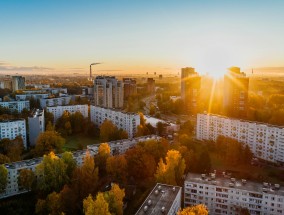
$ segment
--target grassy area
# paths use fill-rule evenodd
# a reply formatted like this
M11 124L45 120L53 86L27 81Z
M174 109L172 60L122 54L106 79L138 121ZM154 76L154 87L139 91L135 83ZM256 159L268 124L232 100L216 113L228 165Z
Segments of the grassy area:
M91 138L87 136L81 135L71 135L73 136L68 136L66 139L66 143L63 148L64 150L68 151L72 151L77 150L83 147L85 149L87 145L100 143L99 139L97 138Z

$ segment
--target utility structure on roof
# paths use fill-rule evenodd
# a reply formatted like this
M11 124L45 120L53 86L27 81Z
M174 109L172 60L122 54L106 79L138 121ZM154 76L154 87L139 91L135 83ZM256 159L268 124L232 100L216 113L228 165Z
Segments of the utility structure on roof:
M90 64L90 78L89 76L90 81L94 80L92 78L92 66L94 65L103 64L101 63L97 62L99 63L94 63Z

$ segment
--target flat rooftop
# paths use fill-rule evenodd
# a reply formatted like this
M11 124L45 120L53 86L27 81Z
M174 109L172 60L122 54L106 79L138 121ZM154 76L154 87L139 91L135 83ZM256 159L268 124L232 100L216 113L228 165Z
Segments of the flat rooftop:
M259 183L251 181L246 180L244 184L242 181L244 179L236 179L226 175L224 176L216 176L212 178L210 175L206 175L205 178L202 178L202 174L198 174L190 173L186 176L185 182L193 182L197 183L210 185L223 187L230 188L234 188L236 189L248 191L260 193L267 193L277 195L284 196L284 187L280 185L279 189L275 187L275 184L272 184L267 181L268 182Z
M179 192L182 188L178 186L167 185L158 183L156 185L150 193L137 212L136 215L163 215L168 214L169 211L171 207ZM164 208L164 213L162 210L163 206Z

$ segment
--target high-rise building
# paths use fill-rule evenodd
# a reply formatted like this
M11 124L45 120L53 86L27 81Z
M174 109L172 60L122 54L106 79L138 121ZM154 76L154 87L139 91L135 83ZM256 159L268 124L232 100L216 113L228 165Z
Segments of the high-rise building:
M223 106L225 115L231 117L242 118L246 118L247 116L248 102L248 98L249 78L242 72L240 72L240 68L236 67L231 67L225 75L224 78L224 91Z
M122 108L123 106L123 82L118 80L113 76L97 76L94 81L94 105L107 108Z
M12 76L12 88L13 92L19 90L25 89L25 77L19 76Z
M45 123L44 114L44 110L36 109L35 109L28 118L29 130L29 136L30 146L35 146L37 138L38 138L39 134L45 131Z
M127 97L137 94L137 89L136 80L132 78L123 78L124 90L124 98L125 100L129 98Z
M147 78L147 92L151 94L155 93L155 80L152 78Z
M195 69L191 67L181 68L181 97L184 102L186 110L190 113L197 113L198 109L199 102L199 98L201 83L201 78L197 72L195 72Z
M1 120L0 123L0 140L6 138L12 140L19 136L21 136L23 140L24 147L27 148L26 131L26 123L25 119L13 119L9 120Z

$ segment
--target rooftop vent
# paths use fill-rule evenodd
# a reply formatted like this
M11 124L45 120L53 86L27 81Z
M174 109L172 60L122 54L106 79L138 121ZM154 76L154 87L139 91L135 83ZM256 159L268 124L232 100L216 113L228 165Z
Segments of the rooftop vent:
M264 191L262 192L266 192L264 193L268 192L268 189L266 188L261 189Z
M143 207L145 208L143 209L145 213L148 209L148 206L147 205Z
M205 177L205 174L201 174L201 177L204 181Z
M274 185L275 189L280 189L280 184L276 184Z
M212 183L213 185L217 185L217 181L213 181Z
M173 192L175 192L175 187L172 188Z
M234 183L229 183L229 187L234 187Z
M160 184L158 187L158 190L162 190L160 189L162 188Z
M216 175L215 173L211 173L211 179L215 179Z
M244 179L242 179L242 184L246 184L246 180Z
M231 178L231 182L236 182L236 179L235 178Z
M165 213L165 209L164 205L161 209L161 212L164 213Z
M155 195L158 195L159 193L159 191L157 190L155 190Z
M151 206L152 202L151 200L148 200L148 205Z
M268 183L267 182L263 182L263 186L266 187L268 187Z

